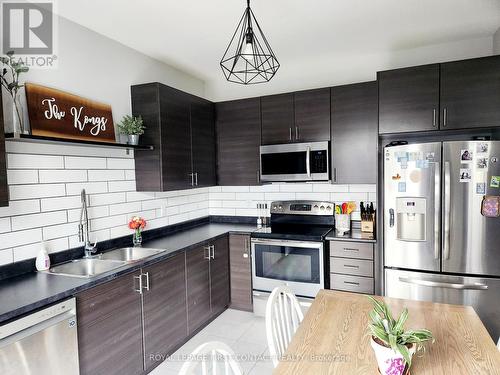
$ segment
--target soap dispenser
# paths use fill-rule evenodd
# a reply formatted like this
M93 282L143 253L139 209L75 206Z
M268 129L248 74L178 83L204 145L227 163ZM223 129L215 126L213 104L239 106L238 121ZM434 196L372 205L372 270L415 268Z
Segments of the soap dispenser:
M44 271L49 269L50 267L50 259L46 249L45 243L43 241L41 244L41 248L36 258L36 269L39 271Z

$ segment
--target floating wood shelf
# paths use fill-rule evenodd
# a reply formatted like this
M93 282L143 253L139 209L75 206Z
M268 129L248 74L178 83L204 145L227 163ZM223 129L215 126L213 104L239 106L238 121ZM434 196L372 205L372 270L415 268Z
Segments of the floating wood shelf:
M27 134L22 134L6 133L5 137L7 141L26 142L40 143L53 144L66 144L78 146L95 147L117 148L121 148L129 150L153 150L153 145L134 145L118 143L81 140L66 139L62 138L39 136Z

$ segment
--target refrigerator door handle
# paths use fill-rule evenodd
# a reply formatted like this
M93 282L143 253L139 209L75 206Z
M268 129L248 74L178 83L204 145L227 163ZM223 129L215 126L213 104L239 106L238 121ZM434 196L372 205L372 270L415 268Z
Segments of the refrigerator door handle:
M389 220L389 226L392 227L394 226L394 210L395 209L391 208L389 210L390 219Z
M449 259L450 255L450 215L451 207L450 209L451 201L451 196L450 173L450 164L447 160L444 164L444 218L444 229L443 233L444 239L444 259Z
M460 290L488 290L488 285L480 283L466 284L439 282L421 279L412 278L408 277L399 277L399 281L410 284L432 287L446 288Z
M434 163L434 212L434 258L438 261L440 254L440 223L439 219L440 215L440 208L438 202L440 202L440 176L441 172L439 163Z

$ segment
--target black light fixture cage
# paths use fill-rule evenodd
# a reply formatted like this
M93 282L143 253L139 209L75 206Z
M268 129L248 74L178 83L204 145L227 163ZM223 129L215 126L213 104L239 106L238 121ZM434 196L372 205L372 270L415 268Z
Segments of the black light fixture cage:
M267 82L275 75L280 65L277 59L261 29L250 7L250 0L247 0L247 7L226 50L222 59L220 65L225 76L228 81L241 84L253 84Z

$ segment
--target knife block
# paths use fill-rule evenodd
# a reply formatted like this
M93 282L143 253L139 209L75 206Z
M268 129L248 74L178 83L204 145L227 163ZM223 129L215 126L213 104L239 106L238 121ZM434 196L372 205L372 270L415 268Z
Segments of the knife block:
M361 221L361 231L364 232L374 233L375 227L375 214L370 214L372 215L364 215L364 216Z

